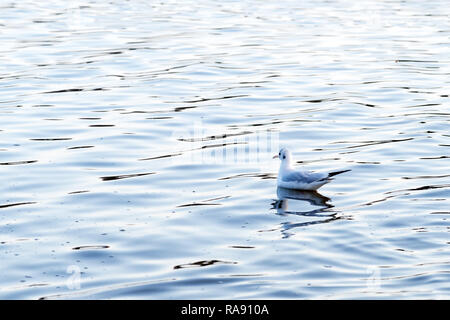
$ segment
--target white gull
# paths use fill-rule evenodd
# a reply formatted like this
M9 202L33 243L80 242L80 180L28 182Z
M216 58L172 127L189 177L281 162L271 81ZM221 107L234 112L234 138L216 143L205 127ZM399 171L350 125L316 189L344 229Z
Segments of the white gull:
M328 172L314 172L297 170L292 167L292 156L289 150L282 148L278 154L273 158L279 158L281 162L278 174L277 183L278 187L301 190L316 190L325 184L331 181L331 176L332 177L338 174L350 171L351 170L344 170Z

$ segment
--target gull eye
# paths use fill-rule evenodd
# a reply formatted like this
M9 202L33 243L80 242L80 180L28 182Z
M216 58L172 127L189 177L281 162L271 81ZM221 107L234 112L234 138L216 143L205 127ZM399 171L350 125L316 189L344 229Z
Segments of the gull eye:
M283 155L283 159L287 158L285 157L287 156Z

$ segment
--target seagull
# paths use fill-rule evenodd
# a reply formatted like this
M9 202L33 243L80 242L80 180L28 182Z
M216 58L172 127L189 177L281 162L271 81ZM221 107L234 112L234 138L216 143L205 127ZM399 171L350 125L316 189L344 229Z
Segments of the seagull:
M350 171L350 170L333 171L328 173L304 171L294 169L292 166L292 156L289 150L283 148L272 158L279 158L281 162L278 174L277 183L278 187L300 190L316 190L325 184L331 181L333 176Z

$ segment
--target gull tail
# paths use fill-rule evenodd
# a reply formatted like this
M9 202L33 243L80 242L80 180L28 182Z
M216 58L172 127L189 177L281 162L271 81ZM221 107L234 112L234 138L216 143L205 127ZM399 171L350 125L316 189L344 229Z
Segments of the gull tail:
M349 169L345 170L335 171L328 173L328 175L327 176L317 181L320 182L318 181L323 181L328 182L332 180L334 180L330 178L336 175L350 171L352 170Z
M328 178L332 177L336 175L350 171L352 170L348 169L346 170L344 170L331 172L328 174Z

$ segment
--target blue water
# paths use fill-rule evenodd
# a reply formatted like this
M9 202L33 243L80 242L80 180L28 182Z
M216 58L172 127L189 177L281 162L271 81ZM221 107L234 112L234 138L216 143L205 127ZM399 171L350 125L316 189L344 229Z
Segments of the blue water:
M349 299L384 298L393 299L448 299L450 294L449 151L450 10L446 1L209 1L70 1L4 2L0 5L0 219L0 298L7 299ZM290 148L298 166L311 170L352 169L319 190L320 194L277 190L276 179L279 162L272 158L281 146Z

